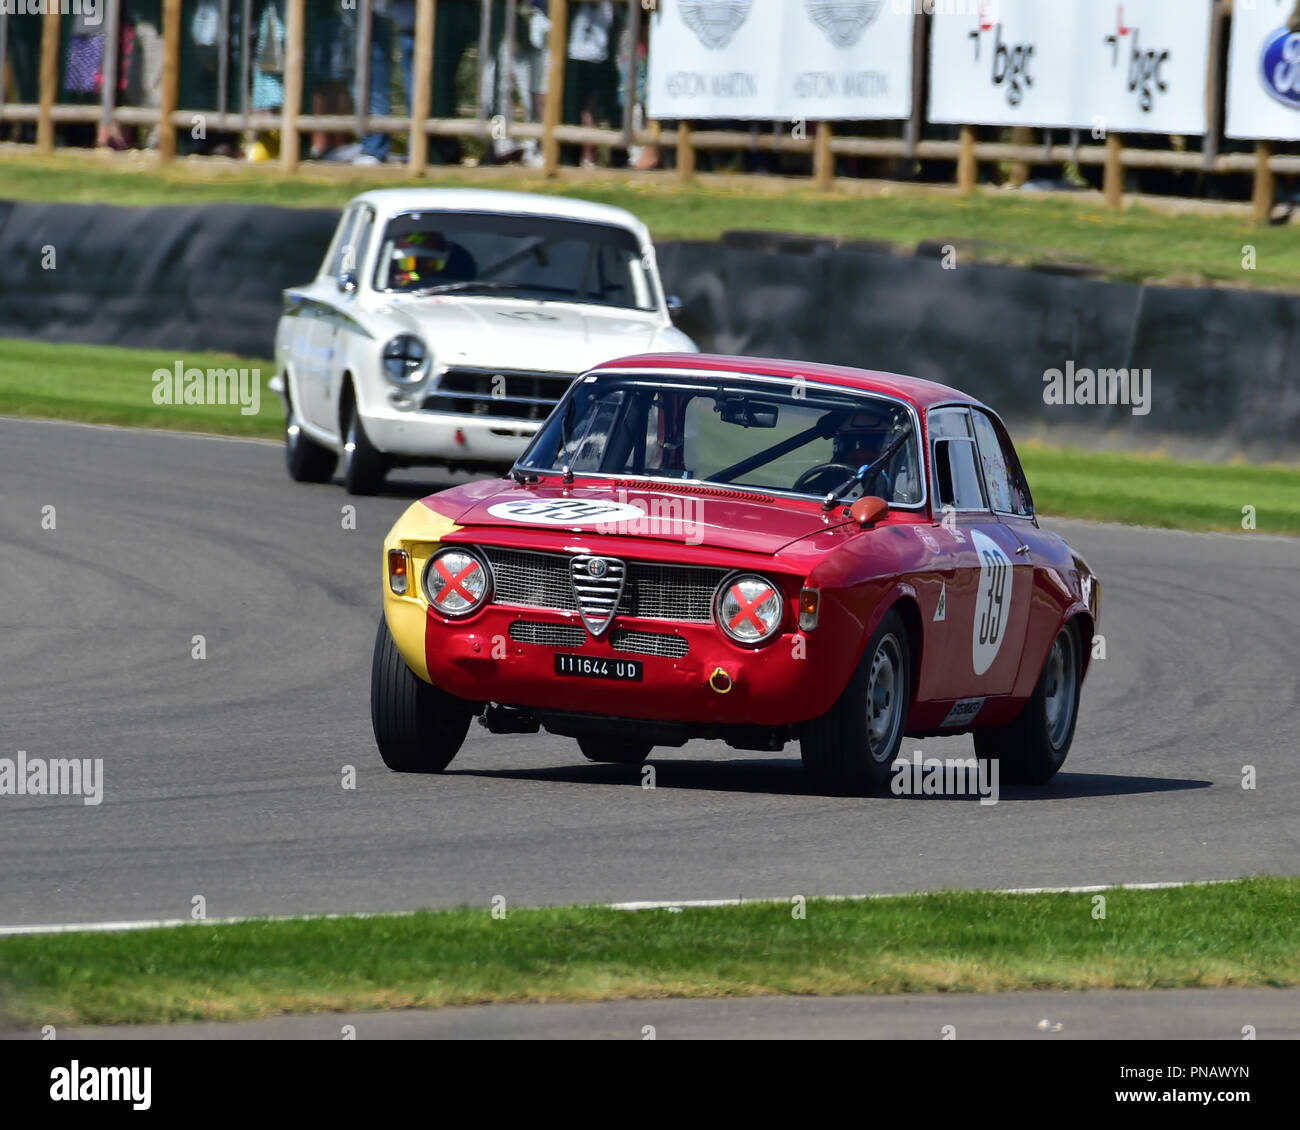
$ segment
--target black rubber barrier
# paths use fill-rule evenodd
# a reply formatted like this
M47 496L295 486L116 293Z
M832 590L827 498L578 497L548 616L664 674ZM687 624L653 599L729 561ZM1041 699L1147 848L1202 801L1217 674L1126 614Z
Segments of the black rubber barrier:
M339 215L335 211L224 204L142 208L96 205L0 203L0 336L184 350L214 349L258 357L270 357L283 288L312 278L318 269Z
M666 287L685 301L683 327L708 351L832 362L907 373L954 385L991 404L1019 429L1089 446L1156 447L1217 459L1240 453L1256 459L1300 460L1300 296L1209 288L1183 289L1112 283L1053 268L1034 270L961 262L948 269L936 244L902 256L884 247L770 233L732 232L717 243L665 243L658 248ZM135 209L104 205L0 204L0 336L194 351L212 349L269 358L283 288L309 280L319 267L338 215L334 211L234 205ZM1126 403L1046 403L1044 375L1056 370L1081 382L1086 374L1118 369L1150 372L1144 403L1133 403L1146 380L1131 385Z

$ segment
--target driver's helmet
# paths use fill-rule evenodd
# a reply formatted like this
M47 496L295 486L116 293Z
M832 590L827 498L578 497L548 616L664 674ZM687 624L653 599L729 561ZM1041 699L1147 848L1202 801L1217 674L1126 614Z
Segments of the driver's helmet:
M400 235L393 245L391 270L393 285L403 288L434 284L446 269L451 256L451 247L442 233L435 231L416 231Z
M884 421L877 415L869 413L856 413L843 422L833 439L835 462L856 468L869 463L876 459L885 448L894 430L888 421Z

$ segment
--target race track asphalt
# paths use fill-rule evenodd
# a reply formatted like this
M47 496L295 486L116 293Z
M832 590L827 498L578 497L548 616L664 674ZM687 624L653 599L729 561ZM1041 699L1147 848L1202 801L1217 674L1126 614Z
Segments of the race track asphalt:
M477 727L445 777L397 776L381 766L369 727L368 692L383 533L411 499L442 484L401 476L385 497L353 500L337 486L300 486L287 479L278 445L0 418L0 757L102 757L106 792L99 807L71 798L0 797L0 925L187 917L201 894L209 917L482 905L501 894L512 905L862 893L957 887L1025 887L1300 874L1300 539L1199 535L1054 521L1103 578L1107 657L1093 665L1067 770L1046 790L1005 789L997 806L945 798L840 799L815 794L801 775L795 747L770 758L707 742L656 754L657 789L643 790L634 771L585 763L573 742L547 736L493 737ZM969 751L969 737L905 744L938 755ZM357 767L357 789L341 788L344 766ZM1243 766L1255 767L1257 789L1242 789ZM191 658L195 634L206 637L206 659ZM346 505L356 505L356 530L342 528ZM41 525L46 506L54 507L55 529Z
M1300 1039L1300 989L1195 989L1168 991L1013 992L993 994L951 993L829 997L794 996L754 998L633 1000L592 1003L501 1004L363 1013L284 1016L258 1021L58 1028L58 1040L299 1039L340 1040L348 1027L355 1039L570 1039L595 1040L696 1039L872 1039L908 1040L969 1039L1060 1040L1093 1039L1163 1040L1241 1040L1248 1025L1259 1039ZM0 1039L41 1039L40 1029L0 1031Z

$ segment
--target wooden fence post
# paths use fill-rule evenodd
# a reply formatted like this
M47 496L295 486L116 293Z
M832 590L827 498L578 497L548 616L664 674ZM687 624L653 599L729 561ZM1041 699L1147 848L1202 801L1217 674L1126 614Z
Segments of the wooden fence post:
M822 120L818 122L815 140L814 157L814 178L817 189L823 191L830 191L834 188L835 166L835 159L830 147L833 134L832 122Z
M1124 168L1122 162L1123 143L1120 135L1108 131L1106 141L1106 154L1103 187L1106 206L1113 209L1122 209L1124 190Z
M60 19L58 5L51 5L46 15L41 31L39 78L39 116L37 126L37 147L40 152L52 152L55 146L55 131L52 113L57 97L59 73L58 58Z
M1267 224L1270 218L1275 198L1275 176L1270 163L1273 152L1272 142L1260 141L1256 148L1256 167L1254 177L1253 210L1256 223Z
M169 162L175 157L177 148L176 130L170 119L178 104L180 46L182 17L181 0L163 0L163 24L162 31L163 61L159 113L159 131L158 150L160 162Z
M978 176L978 165L975 152L976 136L975 126L965 125L960 128L960 149L957 170L958 189L964 196L975 192Z
M554 132L563 120L565 75L567 55L568 23L568 0L551 0L549 7L550 23L549 62L548 88L545 105L543 146L544 172L547 177L557 176L560 154L560 144Z
M415 46L413 68L413 87L409 147L409 170L412 176L422 175L427 169L429 138L422 125L429 113L433 74L436 21L435 0L416 0Z
M282 173L296 172L300 161L300 136L298 123L303 99L305 52L304 48L305 28L305 0L286 0L284 72L283 80L284 98L281 110L281 137L280 162Z
M691 182L694 178L696 170L696 151L693 140L693 125L688 121L679 121L677 131L677 140L676 155L678 179L683 184Z

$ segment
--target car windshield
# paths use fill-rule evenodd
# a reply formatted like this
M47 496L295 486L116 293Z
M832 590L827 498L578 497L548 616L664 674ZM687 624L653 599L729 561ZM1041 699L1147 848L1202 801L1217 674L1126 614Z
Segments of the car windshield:
M899 402L879 396L799 382L728 375L711 378L604 373L585 376L573 385L515 467L525 473L570 471L633 477L669 478L822 497L834 491L847 500L872 493L899 507L917 506L923 502L923 477L912 412ZM881 463L862 484L845 485L864 465Z
M639 310L655 310L657 299L642 251L633 232L617 226L544 217L482 213L423 212L403 214L392 219L386 227L375 272L374 287L379 292L439 294L492 295L593 304Z

